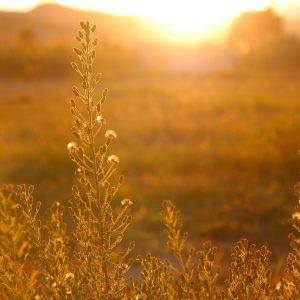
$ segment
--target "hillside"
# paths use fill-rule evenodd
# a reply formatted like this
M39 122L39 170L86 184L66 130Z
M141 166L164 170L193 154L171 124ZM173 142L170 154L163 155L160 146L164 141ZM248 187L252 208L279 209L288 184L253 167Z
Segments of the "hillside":
M216 71L227 70L232 64L235 59L235 55L227 42L227 31L230 24L226 24L219 33L219 39L211 43L204 43L203 40L195 41L191 44L187 43L169 43L172 39L160 28L155 28L154 24L149 25L149 21L134 17L118 16L97 12L77 10L54 4L41 5L30 11L21 13L13 12L0 12L0 36L4 42L0 44L0 49L20 41L21 33L27 30L33 33L40 45L46 46L59 45L69 49L74 40L74 33L80 21L87 20L97 25L100 38L106 49L113 59L105 58L106 62L112 61L120 70L120 65L129 55L145 67L159 67L163 64L163 69L167 71L191 73L210 74ZM283 16L286 20L286 31L300 37L300 22L296 15L290 16L287 12L283 12ZM6 55L2 61L7 61ZM67 61L63 56L62 61ZM19 70L19 65L14 67ZM121 57L117 61L116 57ZM128 65L132 65L131 61Z
M161 28L155 28L154 24L149 25L146 21L136 17L132 17L111 15L104 13L88 11L83 11L55 4L46 4L38 6L29 12L8 12L0 11L0 34L4 41L11 41L16 38L21 31L25 29L33 29L35 34L40 38L47 42L60 41L68 42L72 36L77 27L79 22L83 20L88 20L97 26L102 35L102 39L111 43L124 45L144 43L168 39L168 37L163 35ZM287 31L299 36L300 34L300 17L300 8L294 8L279 12L285 18ZM223 36L226 29L223 29ZM227 28L228 24L224 26Z
M75 32L79 22L83 20L88 20L98 27L103 39L118 44L118 43L122 44L126 41L127 44L133 41L142 41L145 34L141 33L142 28L138 25L139 21L138 18L120 16L116 16L95 12L82 11L53 4L39 6L28 12L21 13L11 12L0 12L0 33L3 39L7 41L12 41L23 29L32 29L37 36L45 41L51 42L56 41L63 41L68 42Z

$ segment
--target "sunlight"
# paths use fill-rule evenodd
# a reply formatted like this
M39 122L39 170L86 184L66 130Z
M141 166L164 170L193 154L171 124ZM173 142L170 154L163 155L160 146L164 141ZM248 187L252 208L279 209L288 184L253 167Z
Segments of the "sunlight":
M215 0L204 1L198 0L150 0L104 0L100 1L88 0L51 0L50 2L68 6L73 8L104 12L119 15L135 16L142 17L146 20L150 20L155 23L155 27L160 31L166 33L169 37L178 38L191 38L202 36L209 33L212 28L219 26L235 17L243 11L263 9L270 5L275 5L279 4L290 3L290 0L229 0L225 1ZM0 3L0 7L6 8L15 7L20 9L29 8L36 5L48 2L50 0L23 0L21 6L20 1L15 0L11 0L4 5Z
M242 1L238 0L219 1L219 0L202 1L196 0L174 1L164 0L166 1L154 0L150 1L132 0L116 0L102 1L101 4L90 0L60 0L59 3L79 8L102 10L111 13L121 15L131 15L149 18L162 28L161 29L174 37L185 38L200 36L213 27L217 26L231 19L239 14L243 11L264 9L270 4L270 0L246 0Z
M202 3L197 0L189 0L191 1L173 3L172 6L168 5L161 5L160 9L152 12L152 16L151 17L164 27L172 34L177 35L186 35L190 36L202 34L211 28L231 19L243 11L252 9L253 10L262 9L267 6L267 1L255 0L247 1L233 0L220 3L220 1L211 0L205 3Z

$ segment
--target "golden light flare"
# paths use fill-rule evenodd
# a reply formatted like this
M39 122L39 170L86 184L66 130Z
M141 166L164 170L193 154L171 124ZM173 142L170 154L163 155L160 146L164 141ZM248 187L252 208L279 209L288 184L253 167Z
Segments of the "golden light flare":
M103 10L107 12L119 15L132 15L146 18L150 26L149 20L153 22L157 30L157 34L168 36L169 39L178 40L195 40L206 35L216 27L219 26L235 17L243 11L264 9L270 4L270 0L229 0L225 1L215 0L210 0L206 1L200 0L147 0L110 0L98 2L91 0L59 0L61 4L73 6L80 8Z
M171 4L160 4L158 9L154 9L151 12L151 7L147 10L149 17L153 19L168 30L171 34L184 36L185 35L189 36L200 35L208 30L233 18L243 11L250 10L258 10L267 7L269 1L259 0L242 1L238 0L219 1L213 0L206 1L192 0L187 0L185 1L176 1Z
M158 28L175 37L183 38L199 36L203 35L209 30L235 17L243 11L252 10L260 10L272 5L276 6L277 2L282 6L285 2L290 4L290 0L229 0L225 1L215 0L133 0L104 0L100 1L90 0L57 0L52 2L76 8L97 11L102 11L118 15L128 15L142 17L152 20ZM35 5L47 2L44 0L24 0L23 3ZM16 0L11 0L8 4L17 6L20 1Z

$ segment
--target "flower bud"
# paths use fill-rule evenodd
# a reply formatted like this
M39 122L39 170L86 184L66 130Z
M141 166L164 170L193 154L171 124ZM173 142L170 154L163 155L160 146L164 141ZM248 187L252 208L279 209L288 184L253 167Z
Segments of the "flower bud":
M73 90L74 95L78 97L79 95L79 89L78 91L77 86L76 88L74 85Z
M113 140L117 138L117 134L116 132L112 130L108 130L107 132L106 130L105 137L111 140Z
M72 142L71 142L67 144L67 149L72 153L76 152L78 149L78 147L76 143Z
M73 48L74 52L78 55L81 56L82 55L82 51L81 50L77 48Z
M97 115L96 118L96 122L98 123L102 123L106 120L101 116L103 115Z
M121 205L124 206L132 206L133 204L133 202L129 199L125 198L127 199L123 199L121 202Z
M120 161L118 157L119 156L114 155L110 155L108 158L108 162L114 164L118 164Z

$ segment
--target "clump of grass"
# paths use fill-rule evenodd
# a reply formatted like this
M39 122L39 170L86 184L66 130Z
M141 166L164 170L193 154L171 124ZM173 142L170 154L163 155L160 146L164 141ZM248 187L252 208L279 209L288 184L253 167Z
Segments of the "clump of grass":
M184 231L179 212L169 200L164 202L161 217L167 237L167 245L175 260L171 259L163 260L150 254L136 258L142 270L140 280L128 280L127 274L134 260L130 255L135 244L123 245L124 236L131 220L128 211L133 202L129 199L123 199L120 204L112 205L113 200L123 181L123 177L116 175L120 159L109 151L110 145L117 137L117 133L111 129L104 131L105 121L102 110L108 91L104 89L98 99L96 88L102 76L93 72L93 65L96 55L97 40L93 37L96 27L82 21L77 37L80 47L74 49L80 64L72 63L72 67L78 74L81 80L81 87L72 87L75 98L71 100L71 111L74 119L73 133L78 140L67 145L71 158L77 167L70 206L67 210L58 202L53 203L46 221L43 225L37 217L42 203L33 200L34 187L4 185L0 190L0 281L1 299L170 299L300 299L300 207L296 207L291 219L291 224L296 231L290 237L293 252L288 255L285 272L279 282L273 283L269 260L271 253L265 245L260 248L244 239L238 242L232 254L227 278L223 283L220 278L220 268L216 261L217 249L209 242L204 243L200 250L190 249L186 243L188 236ZM66 215L72 218L75 227L68 230L63 220ZM300 183L294 188L300 205Z

